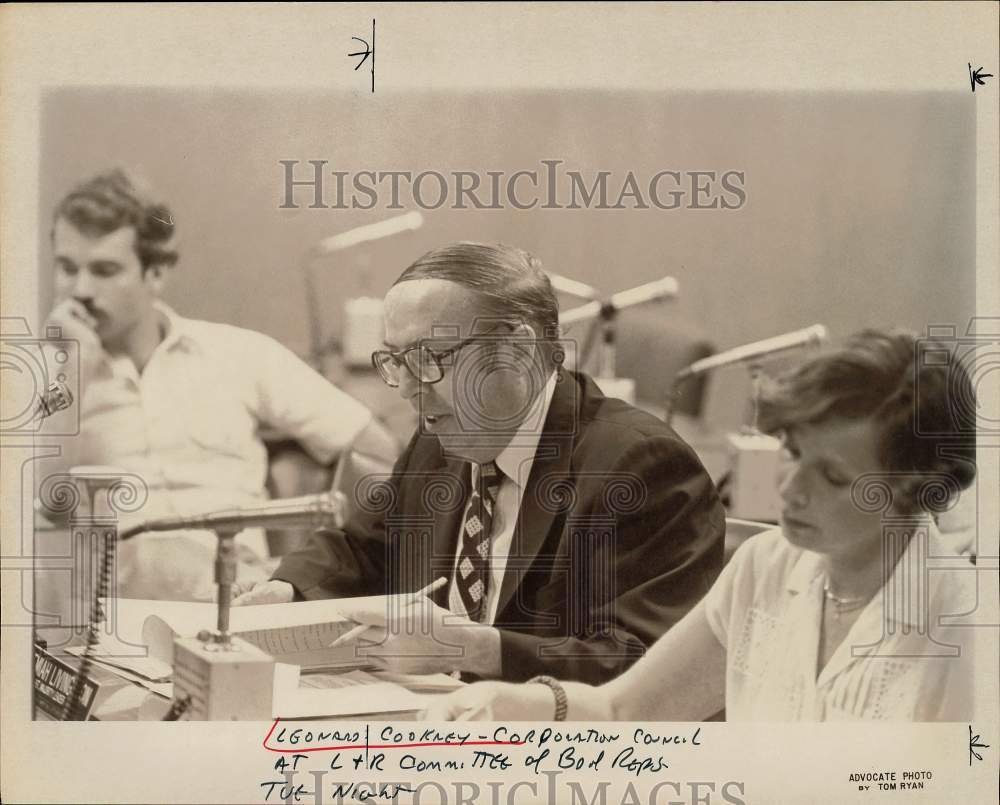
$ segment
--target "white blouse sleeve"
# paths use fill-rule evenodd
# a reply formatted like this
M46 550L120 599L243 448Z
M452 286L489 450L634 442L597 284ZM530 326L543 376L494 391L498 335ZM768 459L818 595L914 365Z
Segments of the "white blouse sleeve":
M710 628L723 646L727 646L732 619L737 617L741 618L754 599L756 589L764 580L761 575L767 573L774 557L774 552L786 544L779 528L750 537L736 550L705 598L705 612Z

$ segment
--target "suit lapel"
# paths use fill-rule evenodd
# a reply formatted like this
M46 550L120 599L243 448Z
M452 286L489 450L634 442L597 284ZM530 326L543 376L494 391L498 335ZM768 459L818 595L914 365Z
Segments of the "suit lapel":
M436 437L428 437L419 450L420 460L414 460L403 472L403 490L396 512L396 521L392 526L399 534L397 566L400 572L399 592L408 593L416 592L441 576L451 580L461 518L468 496L471 471L468 463L445 456ZM446 607L448 590L447 585L430 596L435 603ZM429 548L419 535L427 530L431 531ZM404 542L420 541L410 548L404 547Z
M447 499L444 494L439 498L429 492L425 485L425 506L430 509L433 519L431 577L425 584L443 576L450 582L432 594L431 598L438 605L447 608L449 588L454 567L462 516L469 496L471 479L471 464L455 459L442 457L442 462L438 471L448 485ZM459 485L454 498L451 493L456 482Z
M550 533L557 516L561 519L566 510L565 499L562 492L571 481L570 474L572 453L578 429L581 406L578 399L583 393L573 374L564 371L556 386L526 486L522 498L496 611L499 619L523 580L525 568L530 567Z

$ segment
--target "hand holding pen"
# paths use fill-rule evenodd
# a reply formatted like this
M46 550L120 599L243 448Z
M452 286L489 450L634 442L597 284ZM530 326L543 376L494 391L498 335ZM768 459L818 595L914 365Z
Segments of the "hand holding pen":
M447 584L447 579L444 577L440 577L420 590L412 594L406 602L409 605L416 603L422 598L430 595ZM371 627L371 624L362 623L337 637L329 646L329 648L334 648L358 637Z

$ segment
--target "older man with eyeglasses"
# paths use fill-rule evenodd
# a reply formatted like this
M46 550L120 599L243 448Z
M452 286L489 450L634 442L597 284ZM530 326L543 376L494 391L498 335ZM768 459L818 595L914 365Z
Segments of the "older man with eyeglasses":
M318 531L303 550L287 555L271 579L236 599L239 604L404 593L373 613L357 649L378 665L407 673L458 672L471 676L519 681L542 675L593 682L617 677L704 595L722 567L724 514L712 482L691 449L666 424L618 400L604 397L590 378L564 369L556 298L537 258L513 247L460 243L427 253L404 271L385 297L386 348L372 354L373 367L419 412L419 426L389 479L366 479L358 493L360 514L342 531Z

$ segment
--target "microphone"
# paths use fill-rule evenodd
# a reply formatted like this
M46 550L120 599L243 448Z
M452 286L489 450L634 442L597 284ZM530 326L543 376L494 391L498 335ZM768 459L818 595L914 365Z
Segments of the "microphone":
M819 324L809 327L731 349L697 361L680 371L675 378L675 383L692 376L722 367L741 363L752 362L761 358L796 348L819 345L827 339L828 334L825 326Z
M236 531L246 528L263 526L280 527L308 525L317 528L330 524L338 528L343 527L347 512L346 498L341 492L336 491L310 495L274 500L250 506L192 515L160 518L150 520L127 529L119 535L119 542L146 532L168 531L186 529L198 529Z
M311 357L314 366L319 366L329 347L324 343L321 310L318 300L321 296L317 287L315 273L321 260L356 246L418 229L423 226L424 217L420 211L411 211L378 222L353 228L322 239L306 252L301 265L306 292L307 319L310 331ZM368 287L367 272L362 272L362 287ZM362 318L370 324L372 320ZM365 354L370 354L370 348Z
M612 295L605 302L593 301L560 314L560 325L570 325L578 322L600 317L608 312L613 313L632 306L661 299L677 297L679 286L675 278L668 276Z
M46 389L44 393L38 396L34 412L34 420L41 420L58 411L64 410L70 407L74 400L74 396L67 384L61 381L53 381Z
M367 225L356 227L326 238L320 241L313 249L314 255L324 255L344 250L363 243L377 240L405 232L417 230L422 226L424 221L423 216L419 211L412 211L407 213Z
M594 288L586 284L563 276L550 271L545 271L555 292L574 296L589 301L599 299L600 293Z

